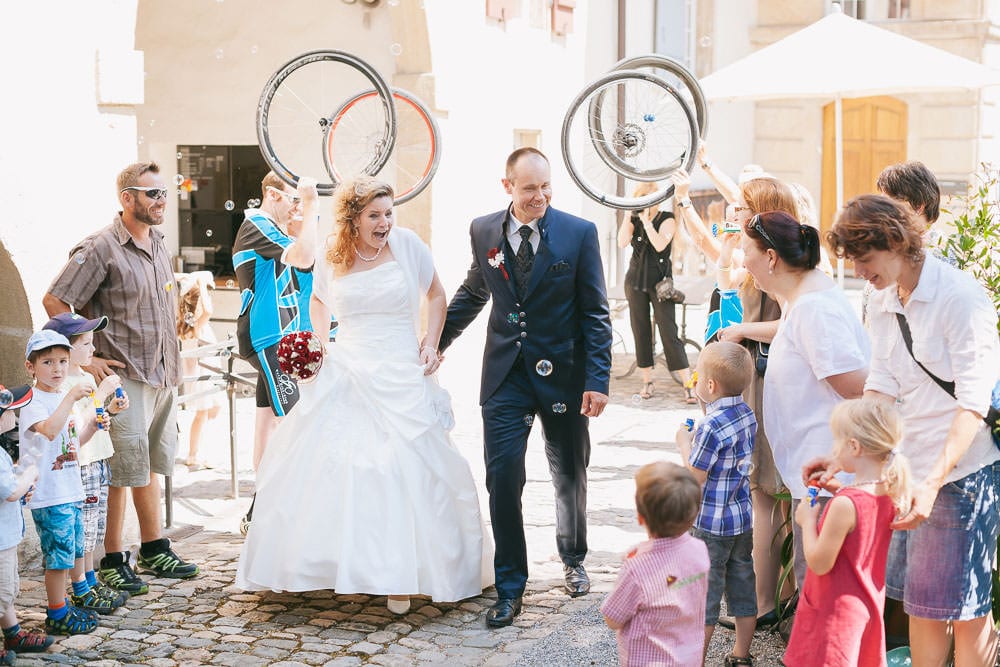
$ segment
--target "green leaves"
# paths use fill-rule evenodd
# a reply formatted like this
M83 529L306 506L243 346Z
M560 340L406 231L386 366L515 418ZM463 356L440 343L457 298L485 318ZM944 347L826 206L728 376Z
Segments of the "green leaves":
M967 196L955 198L961 204L958 211L944 211L956 214L953 221L954 232L938 241L937 246L946 256L954 260L957 266L973 275L984 287L992 299L996 308L1000 311L1000 206L997 195L1000 190L996 169L986 163L982 163L976 177L976 183L969 185Z

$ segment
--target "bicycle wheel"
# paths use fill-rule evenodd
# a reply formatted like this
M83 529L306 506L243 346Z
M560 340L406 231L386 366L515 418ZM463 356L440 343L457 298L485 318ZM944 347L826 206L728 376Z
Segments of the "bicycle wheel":
M381 179L393 185L396 204L402 204L416 197L428 186L437 171L441 152L441 140L438 127L430 111L419 98L405 90L391 88L397 113L397 135L391 158L378 174ZM343 104L334 112L326 133L324 157L327 172L335 182L343 180L346 174L357 173L357 165L351 163L351 157L364 153L364 149L380 142L381 127L378 122L378 114L371 108L381 104L376 91L368 90L357 95Z
M668 184L649 194L638 197L622 195L629 190L620 187L619 176L638 182L662 181L679 168L689 169L693 162L697 128L693 113L671 86L657 76L637 71L620 71L607 74L588 85L571 103L562 127L562 152L571 178L591 199L613 208L637 210L659 203L672 195L673 186Z
M330 109L338 108L344 100L354 97L358 90L377 90L379 103L370 106L379 130L377 138L365 146L355 146L358 153L352 161L361 173L374 174L386 163L392 150L396 134L396 112L391 93L386 83L372 67L356 56L336 50L318 50L305 53L287 62L273 74L264 87L259 100L256 121L259 146L266 162L283 180L294 185L302 173L320 178L325 170L325 139L332 117L326 115ZM328 196L338 184L334 181L317 185L319 193Z
M704 137L707 131L708 117L708 107L704 94L696 77L679 62L671 58L656 54L649 54L641 56L626 58L615 64L612 71L631 70L643 71L647 70L665 80L677 90L684 100L694 109L700 137Z

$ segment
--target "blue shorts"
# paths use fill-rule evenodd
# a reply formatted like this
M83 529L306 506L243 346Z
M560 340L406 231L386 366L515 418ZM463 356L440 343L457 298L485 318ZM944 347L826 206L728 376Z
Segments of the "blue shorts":
M43 553L43 565L46 570L65 570L72 569L76 560L84 557L84 530L81 503L65 503L31 510Z
M939 491L930 516L914 530L894 532L889 551L886 578L887 596L902 601L907 614L926 619L964 621L982 617L991 612L991 573L998 537L997 485L1000 480L1000 463L993 463L957 481L945 484Z
M714 626L718 621L722 596L725 592L728 613L734 617L757 617L757 604L752 555L753 543L753 533L752 529L735 536L718 536L697 528L691 528L691 534L705 543L710 559L710 569L706 603L706 626Z

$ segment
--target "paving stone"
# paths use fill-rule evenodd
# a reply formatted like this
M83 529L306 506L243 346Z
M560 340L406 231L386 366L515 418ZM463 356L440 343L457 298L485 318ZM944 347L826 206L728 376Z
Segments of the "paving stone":
M383 647L366 641L357 643L348 647L348 651L354 653L362 653L368 655L373 655L382 651Z
M369 661L369 664L381 665L387 667L410 667L413 663L413 659L399 655L385 654L373 656Z

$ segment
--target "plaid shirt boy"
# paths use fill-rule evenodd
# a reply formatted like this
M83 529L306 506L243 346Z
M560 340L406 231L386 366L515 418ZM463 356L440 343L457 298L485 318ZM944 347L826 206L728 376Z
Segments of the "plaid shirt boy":
M693 467L707 472L707 480L703 488L702 506L694 526L716 536L730 536L739 535L751 529L752 523L749 471L757 424L753 411L740 396L720 398L706 406L706 416L699 424L693 440L689 463Z

